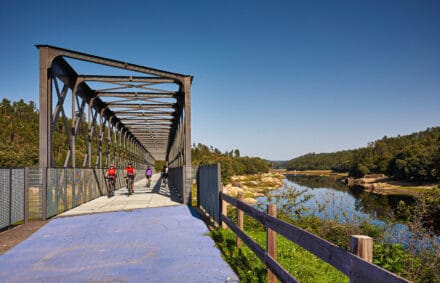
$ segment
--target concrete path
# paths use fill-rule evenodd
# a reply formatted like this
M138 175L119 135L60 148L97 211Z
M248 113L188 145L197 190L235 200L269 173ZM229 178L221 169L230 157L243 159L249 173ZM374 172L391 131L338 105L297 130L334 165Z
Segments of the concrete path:
M59 217L71 216L75 215L114 211L129 210L135 209L167 206L176 205L181 205L180 201L175 190L171 189L167 186L165 186L161 183L160 174L156 174L152 176L151 185L148 189L146 186L146 179L143 179L135 183L134 194L128 196L128 192L126 188L122 188L116 191L114 197L109 198L105 196L96 199L63 213L58 216Z
M152 206L156 206L166 194L166 190L158 197L146 188L144 193L138 186L146 184L139 182L134 195L127 197L121 190L119 195L109 199L105 198L95 200L94 206L89 205L87 209L78 207L75 216L68 217L67 213L61 217L52 220L29 238L4 254L0 258L0 282L206 282L239 282L238 277L222 258L212 239L207 235L209 231L197 213L192 208L172 202L170 206L143 208L146 200ZM108 212L104 212L118 207L127 210ZM123 206L123 199L128 200Z

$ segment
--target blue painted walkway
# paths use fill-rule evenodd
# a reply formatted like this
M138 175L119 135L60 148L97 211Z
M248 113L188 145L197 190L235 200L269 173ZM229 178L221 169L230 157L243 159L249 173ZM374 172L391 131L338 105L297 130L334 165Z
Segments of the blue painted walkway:
M0 257L0 282L238 282L238 278L222 258L212 239L207 235L208 229L196 212L186 206L173 206L94 214L54 219L26 240Z

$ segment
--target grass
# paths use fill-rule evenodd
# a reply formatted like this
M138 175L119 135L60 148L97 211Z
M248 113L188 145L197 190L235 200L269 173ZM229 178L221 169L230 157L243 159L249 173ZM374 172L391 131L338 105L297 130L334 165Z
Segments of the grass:
M348 277L330 265L326 263L304 249L281 236L277 234L277 261L292 275L301 282L349 282ZM212 236L223 255L225 259L240 277L242 282L267 282L267 275L266 268L261 262L245 244L239 250L235 245L236 236L232 231L220 228L212 231ZM263 249L265 248L266 234L264 231L246 231L246 233L258 243Z

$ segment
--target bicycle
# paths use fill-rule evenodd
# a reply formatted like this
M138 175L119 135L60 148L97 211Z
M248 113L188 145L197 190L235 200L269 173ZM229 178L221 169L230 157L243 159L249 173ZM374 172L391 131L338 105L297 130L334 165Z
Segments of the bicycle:
M125 177L126 179L126 184L128 193L128 197L129 196L134 193L134 188L133 190L134 182L134 177L127 177L129 176Z
M168 174L163 174L162 180L163 179L162 185L165 187L167 186L167 179L168 175L167 177Z
M107 195L109 199L111 197L114 196L115 188L115 178L108 177L105 179L109 180L107 182Z

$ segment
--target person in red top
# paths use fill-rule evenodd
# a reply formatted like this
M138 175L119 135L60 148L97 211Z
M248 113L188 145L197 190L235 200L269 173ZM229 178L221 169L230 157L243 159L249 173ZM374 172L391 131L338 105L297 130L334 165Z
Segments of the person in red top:
M135 169L132 164L131 161L125 169L125 176L127 184L127 187L129 195L132 193L134 193L134 180L136 173Z
M115 164L110 164L110 166L107 170L105 174L105 176L108 180L108 195L109 197L114 195L115 186L115 182L117 174L117 171L114 165Z

